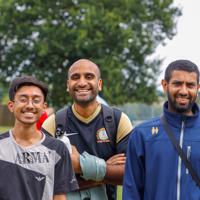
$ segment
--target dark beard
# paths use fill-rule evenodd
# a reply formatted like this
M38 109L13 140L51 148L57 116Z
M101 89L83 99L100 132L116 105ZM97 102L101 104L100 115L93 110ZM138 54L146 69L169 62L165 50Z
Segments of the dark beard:
M188 105L185 107L183 107L179 105L177 105L176 99L175 97L173 102L171 98L170 97L169 92L168 90L167 97L168 95L168 100L169 104L172 109L173 110L177 113L181 113L181 114L191 111L194 104L196 100L197 96L196 95L195 99L192 100L192 98L193 97L189 96L190 101ZM177 95L173 96L176 97L176 96ZM180 93L179 95L181 96Z
M74 96L73 98L76 103L80 105L85 106L91 104L95 101L96 101L96 96L90 96L92 97L87 100L81 100L77 98Z
M95 99L96 101L96 97L98 93L99 92L92 89L94 88L90 86L86 86L82 87L78 86L76 88L75 86L73 90L70 94L75 102L80 105L86 105L91 104ZM76 95L76 90L78 90L79 89L88 89L92 90L92 92L90 96L88 96L88 99L82 99L77 96L79 95Z

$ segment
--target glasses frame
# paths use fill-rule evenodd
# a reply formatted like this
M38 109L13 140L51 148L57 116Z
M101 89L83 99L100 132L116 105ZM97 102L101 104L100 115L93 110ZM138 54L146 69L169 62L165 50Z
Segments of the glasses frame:
M24 104L28 105L31 100L32 104L32 105L37 106L39 106L43 104L45 102L41 100L41 101L37 103L33 101L35 100L33 99L23 98L23 100L27 99L26 100L25 102L21 101L21 99L17 99L12 101L13 102L20 102L18 103L23 104L26 105Z

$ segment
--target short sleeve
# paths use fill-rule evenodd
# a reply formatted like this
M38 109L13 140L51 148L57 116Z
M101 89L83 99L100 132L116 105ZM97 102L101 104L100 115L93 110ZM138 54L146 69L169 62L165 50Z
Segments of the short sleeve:
M130 135L130 134L133 129L133 127L130 121L130 120L126 114L122 113L119 123L117 131L117 146L116 151L117 155L119 153L124 153L126 154L128 142Z
M55 126L56 128L55 121L55 114L53 114L45 120L42 126L42 129L41 130L45 133L47 133L53 136L54 138L55 136Z
M79 189L76 178L73 168L71 158L68 150L66 146L65 146L63 142L60 146L59 151L61 151L63 153L59 155L61 156L60 160L57 163L55 167L55 173L54 190L54 195L60 194L64 194L75 190Z
M118 127L117 132L117 143L127 135L133 130L133 127L130 120L126 114L122 113L121 116Z

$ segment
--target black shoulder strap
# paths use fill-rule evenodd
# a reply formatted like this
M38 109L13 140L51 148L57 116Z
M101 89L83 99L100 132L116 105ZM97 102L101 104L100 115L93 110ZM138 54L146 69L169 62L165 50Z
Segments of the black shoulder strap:
M110 140L110 141L111 144L114 151L116 144L116 135L117 129L115 121L113 108L110 107L103 104L102 103L103 119L106 131ZM59 137L64 134L65 127L67 122L67 111L68 107L66 107L56 112L55 116L56 128L55 137Z
M56 128L55 136L56 138L59 137L64 134L64 132L67 120L67 111L68 107L66 107L56 112L55 116Z
M116 145L116 132L117 130L115 122L114 113L113 108L110 107L103 104L100 105L102 105L103 117L104 125L112 146L113 150L115 149Z
M195 181L199 188L200 188L200 181L198 176L193 168L191 164L188 160L180 146L169 125L166 120L164 116L165 115L163 115L162 114L160 118L163 125L174 146L176 150L181 158L186 167L189 171L191 175Z

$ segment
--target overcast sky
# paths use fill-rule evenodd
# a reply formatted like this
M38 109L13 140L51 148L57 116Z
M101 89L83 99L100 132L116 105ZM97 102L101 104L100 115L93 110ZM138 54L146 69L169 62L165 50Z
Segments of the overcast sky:
M187 59L193 61L199 68L200 66L200 10L200 0L176 0L173 2L177 5L180 5L182 8L182 16L179 17L177 27L177 34L178 35L174 36L173 40L167 40L167 45L163 47L164 46L158 46L156 54L165 59L162 65L162 69L163 73L161 75L158 80L158 84L164 76L164 71L167 65L171 62L178 59Z

